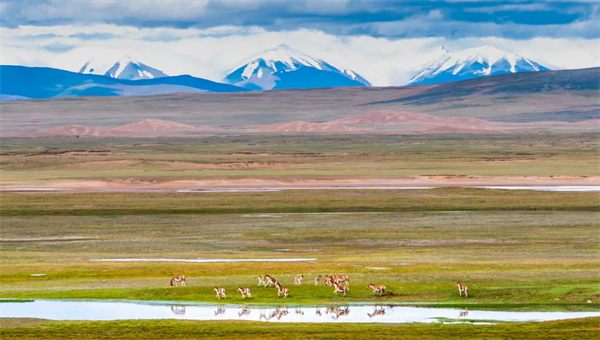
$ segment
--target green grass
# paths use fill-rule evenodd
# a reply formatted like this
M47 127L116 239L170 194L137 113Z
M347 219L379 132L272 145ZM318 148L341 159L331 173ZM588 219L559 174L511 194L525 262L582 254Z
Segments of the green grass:
M152 339L160 338L179 339L309 339L483 339L595 339L600 331L600 318L581 319L547 322L503 323L495 325L445 324L315 324L269 323L230 321L210 321L140 320L92 322L58 321L41 321L1 319L0 336L4 339Z

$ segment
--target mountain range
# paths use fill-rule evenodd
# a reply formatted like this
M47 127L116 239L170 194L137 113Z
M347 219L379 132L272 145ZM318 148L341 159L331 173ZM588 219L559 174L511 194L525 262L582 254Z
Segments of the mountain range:
M253 90L271 90L301 88L338 87L359 86L371 86L369 82L352 70L346 69L339 69L323 60L309 56L284 44L272 49L266 50L263 54L249 62L229 72L223 82Z
M101 75L113 78L130 80L149 79L167 77L168 75L159 70L137 61L127 56L125 56L113 64L108 64L98 59L93 59L85 63L83 67L80 69L79 73L86 74L92 74Z

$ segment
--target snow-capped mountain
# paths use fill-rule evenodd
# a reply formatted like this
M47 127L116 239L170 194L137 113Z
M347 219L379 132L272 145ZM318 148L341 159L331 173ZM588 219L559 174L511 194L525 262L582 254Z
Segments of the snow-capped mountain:
M518 55L514 54L489 46L484 46L480 47L472 48L456 52L449 52L443 46L440 51L441 56L426 64L418 70L417 75L410 81L408 85L419 85L439 83L469 79L507 73L546 71L549 69L535 62Z
M120 79L134 80L143 79L151 79L163 77L167 77L168 75L159 70L137 61L128 56L124 56L114 64L95 59L89 61L80 69L79 73L88 74L94 74L106 76L113 78Z
M284 44L272 49L266 50L261 56L240 67L229 72L222 82L224 82L254 90L264 90L298 88L333 87L346 86L371 86L368 81L350 69L339 69L320 59L311 57Z

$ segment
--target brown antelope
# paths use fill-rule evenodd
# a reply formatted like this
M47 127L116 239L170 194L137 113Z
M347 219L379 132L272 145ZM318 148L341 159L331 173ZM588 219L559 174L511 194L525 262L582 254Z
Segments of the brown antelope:
M289 293L289 289L286 288L281 286L279 283L280 282L277 282L276 287L278 290L278 296L279 298L281 294L284 294L284 298L287 298L287 296Z
M262 275L258 275L258 286L266 285L266 277L264 278L260 276Z
M177 286L177 283L181 283L182 286L185 286L185 276L183 275L177 275L173 277L170 282L170 286Z
M349 286L349 277L346 275L337 275L329 276L329 278L326 274L326 284L328 280L330 284L336 283L339 284L343 282L346 282L346 285Z
M321 275L318 275L315 279L315 286L318 286L321 279Z
M277 286L278 282L277 280L272 277L268 275L265 275L264 277L265 283L265 287L267 287L272 284L276 286Z
M465 293L465 297L468 297L468 287L466 286L461 285L460 282L457 282L457 286L459 291L459 295L462 296L463 291Z
M299 276L295 276L294 279L294 285L301 285L301 281L302 281L304 277L303 274Z
M238 290L242 295L242 299L246 299L246 294L248 298L252 298L251 293L249 288L243 288L238 286L237 292Z
M372 288L373 290L373 294L376 294L378 291L380 296L385 292L386 287L383 285L375 285L371 283L366 287L368 288Z
M375 306L374 309L373 313L367 313L370 319L371 318L375 316L385 315L386 314L385 309L384 307L377 308L379 307Z
M221 299L222 296L225 300L226 298L226 293L225 288L219 288L215 286L214 289L214 290L216 293L216 297L217 299Z
M344 297L345 295L346 297L349 292L349 287L347 286L341 286L337 283L335 282L333 283L334 287L334 292L333 294L337 295L338 292L343 293L344 293Z

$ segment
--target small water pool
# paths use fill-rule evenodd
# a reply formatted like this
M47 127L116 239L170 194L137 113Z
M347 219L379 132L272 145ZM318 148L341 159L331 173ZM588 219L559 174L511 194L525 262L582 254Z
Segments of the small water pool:
M470 322L482 324L500 322L548 321L600 316L600 312L517 312L472 310L453 308L432 308L413 306L358 304L311 306L283 305L241 305L127 301L80 301L35 300L30 302L10 302L0 303L0 318L37 318L55 320L107 321L113 320L155 319L205 320L240 320L270 322L315 323L428 323L451 322Z

